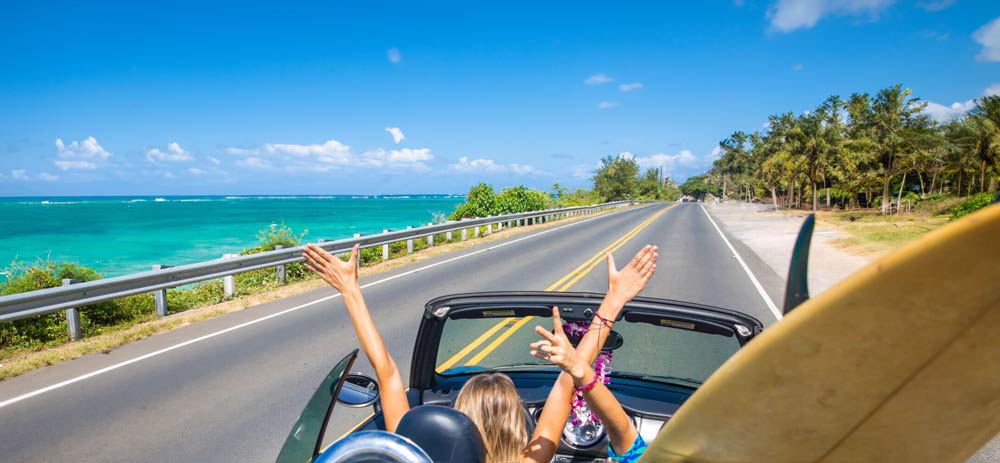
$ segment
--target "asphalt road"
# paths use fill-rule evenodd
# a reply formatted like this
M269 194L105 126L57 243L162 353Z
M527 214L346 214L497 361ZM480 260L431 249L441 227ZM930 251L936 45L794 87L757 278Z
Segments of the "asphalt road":
M92 355L0 382L0 459L6 462L62 461L114 462L272 461L306 401L331 366L358 345L341 299L329 288L250 308L149 338L105 354ZM738 242L728 237L747 267L742 266L700 205L689 203L672 205L658 204L622 211L478 245L363 279L367 301L391 353L408 379L413 344L424 303L439 295L462 292L506 290L544 290L658 213L668 209L616 248L614 255L622 264L648 242L661 246L658 269L643 295L704 303L743 311L769 325L777 319L746 270L751 273L780 308L781 279ZM607 274L602 261L587 273L562 281L567 290L604 292ZM370 410L338 408L328 436L337 437L367 415ZM354 369L371 372L362 354ZM503 345L497 349L526 349L526 345Z

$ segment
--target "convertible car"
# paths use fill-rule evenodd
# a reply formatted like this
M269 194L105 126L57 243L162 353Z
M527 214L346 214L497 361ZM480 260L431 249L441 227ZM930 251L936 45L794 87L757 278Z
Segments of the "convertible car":
M450 407L462 385L472 376L484 372L504 372L514 381L524 406L529 431L532 427L560 370L553 365L528 355L528 344L538 339L533 326L551 326L551 307L559 307L565 324L589 323L602 301L603 294L559 292L495 292L445 296L427 302L414 346L408 395L412 414L442 412L441 407L417 407L424 404ZM651 443L663 425L699 386L724 362L763 329L759 320L735 311L684 302L638 297L624 307L604 347L604 356L611 356L610 389L614 392L644 438ZM434 422L433 436L413 435L429 431L424 427L413 425L409 437L401 422L399 433L403 438L386 433L370 433L386 429L378 408L378 386L372 377L348 373L357 354L356 350L340 361L323 381L292 430L278 458L278 463L314 461L366 461L358 452L361 447L385 455L367 461L421 461L421 450L429 455L425 461L474 461L475 451L467 459L456 453L462 444L453 444L445 458L434 457L435 448L414 448L409 442L439 442L448 427L446 415L423 418ZM592 422L575 425L571 422L566 427L554 461L577 462L602 460L607 457L608 440L601 424ZM373 405L375 413L347 436L324 450L322 446L326 425L337 418L334 409L337 402L352 407ZM459 433L468 433L469 429L455 429Z
M806 275L813 217L806 219L793 252L784 300L784 317L764 332L759 321L731 310L669 300L637 298L625 306L603 348L611 368L609 385L649 445L640 462L764 462L919 461L964 462L1000 432L1000 345L995 334L1000 330L1000 205L994 205L928 234L869 265L810 300ZM327 375L293 429L278 457L278 463L483 461L482 440L469 419L450 407L462 384L478 372L498 371L508 374L518 389L530 429L559 371L527 354L534 325L551 326L551 307L559 306L568 334L573 324L590 321L602 298L600 294L578 293L513 292L453 295L428 301L416 340L407 395L411 406L393 434L387 433L377 407L377 384L369 377L348 374L358 351L350 354ZM567 423L554 462L603 461L608 441L601 427L586 420ZM333 415L335 399L348 406L376 406L376 414L346 436L323 448L324 432Z

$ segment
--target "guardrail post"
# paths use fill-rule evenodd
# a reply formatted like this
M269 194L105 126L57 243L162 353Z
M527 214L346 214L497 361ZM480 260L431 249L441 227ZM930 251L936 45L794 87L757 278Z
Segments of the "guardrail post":
M412 238L407 240L407 253L409 254L413 253L413 240ZM413 228L411 226L407 226L407 230L409 230Z
M280 264L276 266L276 279L280 285L286 284L286 264ZM282 245L276 245L274 250L279 250L285 247Z
M461 232L461 237L462 241L468 240L467 239L467 233L468 229L464 228L463 228Z
M503 222L501 221L502 222L497 222L497 230L498 232L503 230Z
M476 225L474 229L474 237L479 237L480 233L480 226Z
M453 236L451 231L450 230L446 232L446 239L448 242L452 241Z
M166 287L163 289L157 290L153 292L155 309L158 317L164 317L168 314L167 293ZM172 266L156 264L152 266L152 270L163 270L171 267Z
M430 235L428 235L428 245L429 247L433 247L434 243L434 235L432 234ZM432 223L428 223L428 226L432 226L434 224Z
M386 261L390 259L390 245L387 243L382 246L382 261ZM388 229L383 229L383 234L384 234L388 233Z
M234 275L227 275L223 277L224 289L224 297L228 299L233 297L235 292L235 282ZM223 257L225 259L235 257L239 254L224 254ZM324 240L320 240L321 243Z
M487 235L492 234L493 230L493 224L491 223L489 224L487 224L487 228L486 233Z
M67 328L70 341L75 341L82 338L82 332L80 316L78 308L71 308L65 310L66 318ZM62 279L62 285L66 286L77 283L82 282L82 280L74 279Z

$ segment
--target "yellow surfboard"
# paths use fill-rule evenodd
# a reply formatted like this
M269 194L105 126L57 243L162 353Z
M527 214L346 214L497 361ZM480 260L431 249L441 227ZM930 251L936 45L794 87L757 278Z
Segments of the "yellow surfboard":
M814 299L808 300L744 347L713 374L667 423L640 461L647 462L963 462L1000 432L1000 205L993 205L925 236L866 267Z

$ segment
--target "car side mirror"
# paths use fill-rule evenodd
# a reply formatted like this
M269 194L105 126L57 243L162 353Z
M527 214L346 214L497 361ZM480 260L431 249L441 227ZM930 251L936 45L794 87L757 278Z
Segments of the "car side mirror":
M379 387L377 381L370 376L359 373L351 373L344 378L344 382L337 399L338 402L348 407L361 408L374 404L379 398Z

